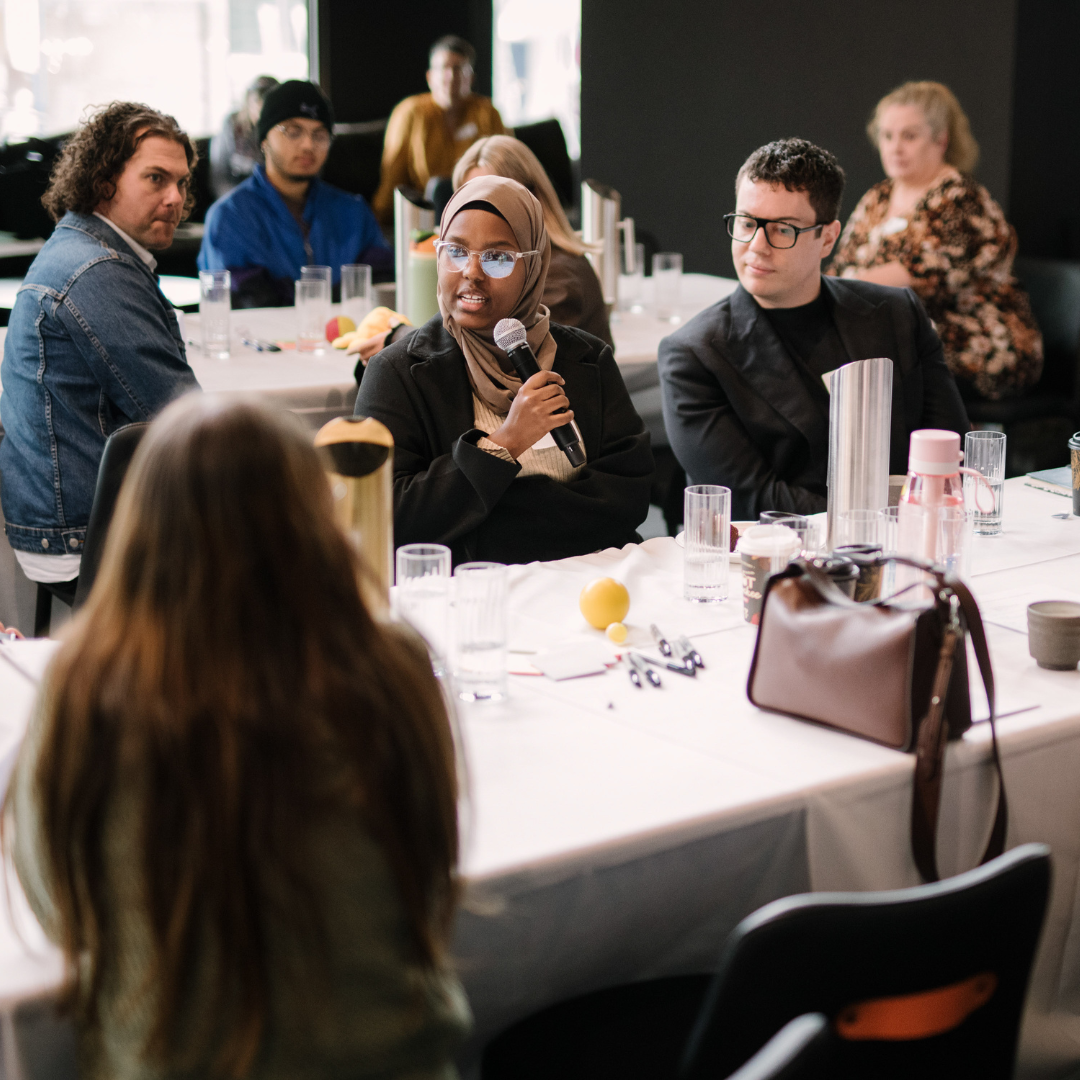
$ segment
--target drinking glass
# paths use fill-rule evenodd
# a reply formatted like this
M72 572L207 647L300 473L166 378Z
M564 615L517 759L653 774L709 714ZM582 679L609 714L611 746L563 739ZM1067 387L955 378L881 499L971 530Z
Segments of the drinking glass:
M332 284L332 271L329 266L317 265L301 266L301 280L307 281L312 280L324 280L329 288Z
M881 510L851 509L840 512L832 535L832 548L845 545L858 544L880 545L881 525L882 519Z
M965 577L969 574L971 546L975 516L975 512L963 506L940 506L929 508L929 512L937 514L937 536L936 553L934 561L944 566L946 571L958 577Z
M684 494L684 599L701 603L718 603L728 599L729 577L730 523L730 488L716 485L694 485L686 487Z
M504 564L491 562L473 562L459 565L455 570L454 625L455 635L453 671L455 688L458 697L467 701L497 701L505 697L507 692L507 568Z
M898 555L898 519L899 509L896 505L881 509L880 544L883 556ZM884 568L882 583L882 596L888 596L895 591L896 571L896 563L889 563Z
M393 613L396 618L408 623L425 638L432 656L433 669L438 676L445 673L444 663L447 655L449 620L449 596L451 581L451 553L449 547L437 544L411 544L398 548L396 554L396 586L393 593Z
M633 246L634 260L632 266L628 266L628 256L631 250L627 245L622 246L620 274L618 282L618 307L620 311L640 314L644 310L643 299L643 292L645 257L645 244L638 243Z
M652 257L654 304L657 317L663 321L678 322L679 312L683 258L680 253L657 253Z
M229 270L199 271L200 295L199 311L202 349L205 355L218 359L228 359L230 355L231 275Z
M985 477L986 483L971 475L964 474L965 507L974 512L973 530L976 535L1000 535L1002 528L1003 491L1005 465L1006 433L990 430L976 430L965 434L964 465Z
M341 266L341 313L351 319L358 325L373 307L372 270L371 266L366 264L347 264Z
M790 512L770 510L759 512L759 525L780 524L792 529L798 535L800 542L800 549L803 554L808 554L809 548L807 541L810 525L809 519L805 516Z
M325 327L329 318L330 304L330 287L328 279L318 278L302 279L295 282L295 302L297 321L297 349L304 352L322 351L325 340Z

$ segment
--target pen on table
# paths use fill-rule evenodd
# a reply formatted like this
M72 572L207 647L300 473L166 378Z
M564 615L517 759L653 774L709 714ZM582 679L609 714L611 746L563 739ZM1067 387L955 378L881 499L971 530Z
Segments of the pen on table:
M650 631L659 648L662 655L669 658L672 654L672 649L670 644L665 638L658 626L655 623L650 625Z
M635 687L639 689L643 689L643 684L641 678L636 669L627 656L625 659L630 680Z
M629 656L631 665L655 688L661 688L662 684L660 677L641 657L630 651Z
M657 667L663 667L679 674L692 677L696 677L696 668L692 662L683 662L671 660L658 660L645 654L636 654L648 664Z
M704 669L704 664L700 654L685 635L681 635L677 641L683 650L683 654L698 668Z
M281 350L279 346L272 342L260 339L250 339L245 337L241 337L241 342L245 345L258 351L276 352Z

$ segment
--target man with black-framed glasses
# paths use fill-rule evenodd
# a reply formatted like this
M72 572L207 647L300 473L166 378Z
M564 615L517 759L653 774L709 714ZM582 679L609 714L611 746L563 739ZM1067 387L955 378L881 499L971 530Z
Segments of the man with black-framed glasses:
M294 286L303 265L331 266L334 285L339 284L341 264L367 263L376 270L389 269L393 256L366 201L318 178L330 151L334 121L331 103L314 83L292 79L272 89L265 97L257 129L266 164L256 166L249 178L211 206L207 213L204 237L198 260L199 269L229 269L232 275L233 307L292 305Z
M830 373L848 362L886 355L895 362L890 471L906 473L909 431L930 426L965 432L970 427L958 390L944 362L940 340L913 290L890 288L853 280L823 277L820 269L839 238L844 173L832 154L802 139L783 139L760 148L747 159L736 178L736 209L724 217L740 286L731 296L707 309L660 344L659 363L665 425L671 445L691 483L718 483L731 488L733 517L756 520L762 510L775 509L811 513L826 509Z

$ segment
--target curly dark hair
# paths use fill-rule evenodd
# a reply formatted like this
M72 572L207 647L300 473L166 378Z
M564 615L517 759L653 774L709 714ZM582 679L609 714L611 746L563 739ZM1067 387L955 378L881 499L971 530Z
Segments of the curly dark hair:
M845 175L836 158L829 152L804 139L788 138L771 142L755 150L741 167L736 178L736 197L744 178L773 185L783 185L788 191L806 191L819 225L830 223L838 218L845 181Z
M190 171L194 170L198 157L192 142L173 117L154 110L145 104L129 102L112 102L99 110L67 140L53 168L49 186L42 198L42 203L55 222L69 211L89 215L103 201L110 199L115 193L115 181L144 138L155 136L172 141L183 147ZM186 218L194 207L194 192L189 184L182 217Z

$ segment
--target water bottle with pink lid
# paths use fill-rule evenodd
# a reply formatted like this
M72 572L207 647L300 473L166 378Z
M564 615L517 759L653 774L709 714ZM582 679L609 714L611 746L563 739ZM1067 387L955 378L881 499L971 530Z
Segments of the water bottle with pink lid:
M970 545L971 515L965 510L962 473L982 477L973 470L961 468L960 435L952 431L936 429L923 429L911 432L908 475L899 501L897 549L899 554L928 560L940 564L953 573L960 574L966 572L966 556ZM913 580L913 574L898 575L898 585ZM988 496L993 503L992 490Z

